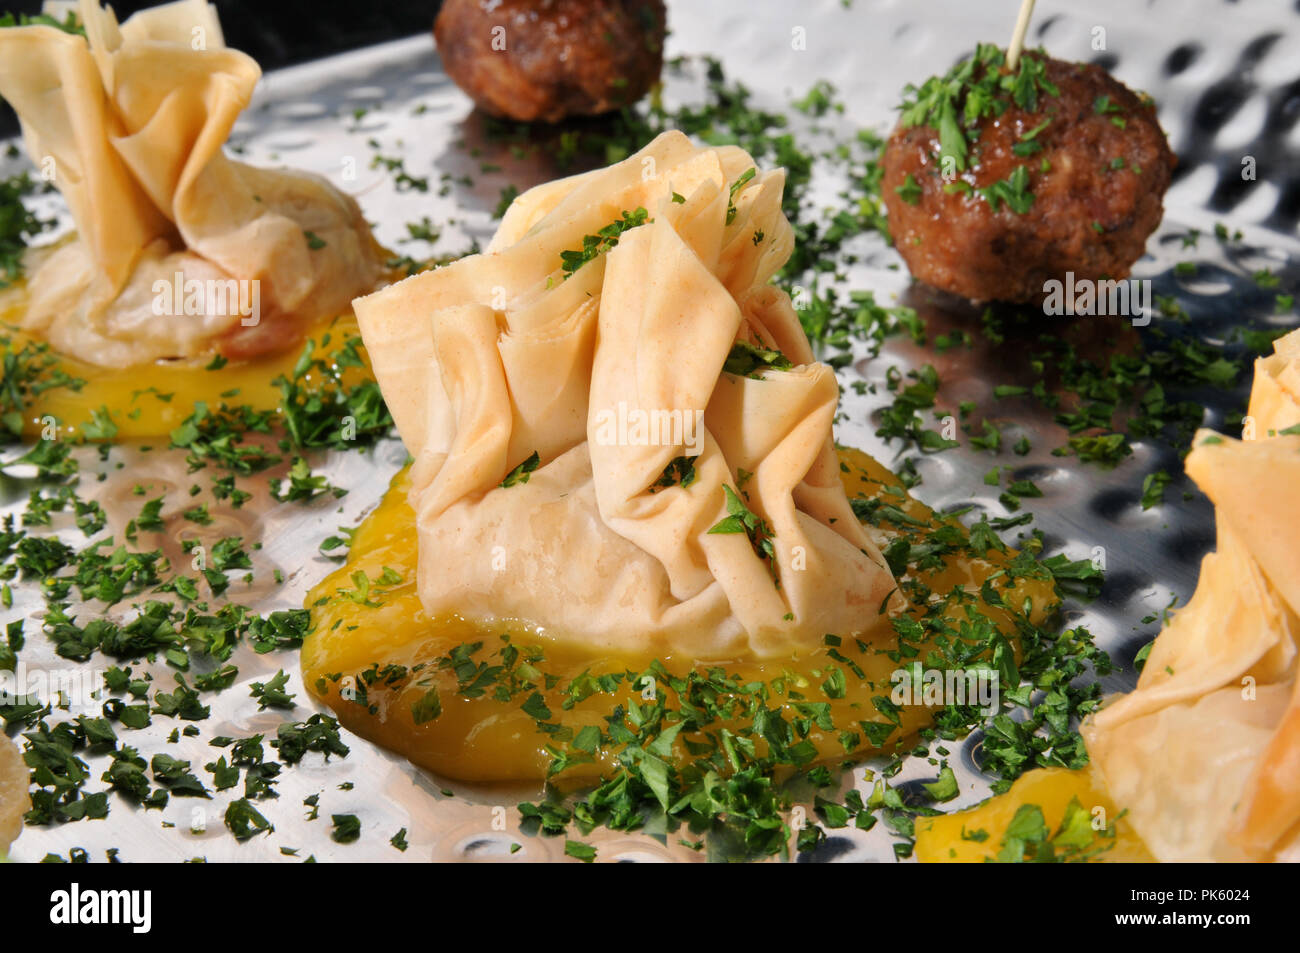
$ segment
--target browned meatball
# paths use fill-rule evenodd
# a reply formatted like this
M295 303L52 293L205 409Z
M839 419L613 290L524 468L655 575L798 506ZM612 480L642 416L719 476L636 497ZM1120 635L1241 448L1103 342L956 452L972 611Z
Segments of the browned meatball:
M665 31L665 9L662 0L446 0L434 24L434 35L446 72L480 109L491 116L527 121L556 122L569 116L594 115L637 102L660 77Z
M1176 162L1150 104L1095 65L1065 63L1030 52L1027 69L1041 80L1034 99L1016 102L1013 83L998 54L992 63L977 66L971 76L1009 77L996 94L1002 98L972 125L961 126L966 97L958 98L952 115L960 125L948 127L949 140L957 128L968 129L964 171L948 158L949 179L943 177L940 133L928 123L908 126L908 111L893 134L883 157L882 192L895 245L916 278L942 290L976 301L1035 302L1044 298L1044 283L1073 271L1076 281L1126 278L1162 217L1162 200Z

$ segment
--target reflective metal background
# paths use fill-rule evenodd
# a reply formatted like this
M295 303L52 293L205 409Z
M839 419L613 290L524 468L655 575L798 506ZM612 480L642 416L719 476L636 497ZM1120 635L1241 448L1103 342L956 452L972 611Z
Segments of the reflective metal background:
M1234 326L1294 325L1296 314L1274 315L1272 294L1258 290L1250 275L1265 266L1282 277L1281 291L1296 290L1300 275L1300 24L1290 3L1167 0L1075 4L1041 1L1030 38L1060 58L1103 61L1123 82L1152 94L1181 163L1163 224L1135 275L1154 280L1156 294L1175 294L1194 320L1185 328L1153 324L1219 345ZM1104 596L1092 605L1067 607L1066 625L1087 624L1124 670L1104 680L1107 691L1132 687L1131 657L1157 630L1138 621L1191 594L1200 558L1213 543L1213 509L1180 478L1166 491L1165 504L1144 512L1139 504L1142 479L1155 468L1182 473L1176 454L1161 446L1138 444L1133 457L1111 472L1049 454L1066 439L1063 429L1028 402L991 400L991 386L1011 380L1028 346L1012 340L995 349L980 337L975 313L913 292L895 254L873 238L858 241L862 262L849 270L849 287L872 289L883 303L896 296L924 312L933 335L950 326L971 329L977 346L940 355L897 338L874 361L858 360L842 376L882 384L888 368L934 363L940 374L942 407L973 399L1002 426L1008 445L1025 433L1035 446L1027 457L989 456L968 446L921 460L919 497L939 509L970 504L1002 516L997 490L981 482L992 464L1010 465L1043 488L1043 499L1025 501L1053 551L1083 559L1103 546L1109 571ZM426 216L443 229L437 252L460 250L490 237L501 188L510 183L522 190L556 173L485 140L464 96L444 77L427 35L267 75L232 139L249 161L313 169L357 196L384 243L419 257L429 246L406 242L405 224ZM289 861L281 846L324 860L559 859L564 841L519 836L513 803L537 791L490 791L446 783L350 735L352 753L325 766L316 754L281 775L279 801L258 803L276 831L238 846L220 822L226 802L174 798L164 812L143 812L113 797L109 819L25 831L12 852L21 861L84 846L97 861L113 846L125 860ZM1018 4L1003 2L819 2L733 1L671 3L669 54L711 54L755 92L756 105L782 109L820 78L833 82L847 109L818 123L850 136L858 125L888 130L901 86L944 70L978 39L1005 44ZM344 500L311 506L275 506L266 496L200 530L178 516L190 480L176 455L115 450L106 481L91 489L121 525L139 511L135 483L175 486L163 546L178 555L180 532L214 539L237 533L263 541L252 592L235 584L228 595L261 611L301 606L303 593L335 566L317 555L317 545L339 525L351 525L378 499L405 454L394 441L370 457L337 454L319 458L333 484L351 488ZM239 650L240 683L215 697L201 735L165 749L200 768L217 754L206 738L274 731L282 716L255 712L247 687L285 667L301 704L305 699L294 654L262 656ZM838 439L891 461L896 451L873 436L882 396L857 396L847 387ZM698 854L649 837L597 832L588 838L603 860L701 859ZM892 839L879 824L872 833L836 832L814 860L893 860ZM988 791L974 759L977 735L953 755L963 794L949 808L979 801ZM1235 393L1212 391L1190 395L1206 407L1205 425L1220 426L1226 412L1244 409L1249 374ZM430 179L429 192L399 191L386 170L372 167L373 141L383 156L401 156L409 174ZM62 667L33 617L23 658L28 666ZM342 847L328 839L331 813L356 813L363 823L360 842ZM149 756L176 724L159 716L151 728L122 736ZM697 100L701 84L688 76L668 76L666 101ZM7 510L21 511L30 486L6 477L0 484ZM1244 241L1226 249L1212 239L1217 220L1244 231ZM914 783L934 778L935 767L917 759L896 780ZM816 185L819 204L834 208L839 184L829 175ZM38 610L40 600L20 592L10 618ZM320 793L320 820L307 822L303 797ZM1174 275L1173 264L1192 259L1200 266L1192 279ZM399 854L387 838L406 827L411 849ZM1180 247L1188 227L1205 234L1195 250ZM1242 181L1242 159L1256 159L1258 180ZM206 833L191 833L195 808L205 811ZM1105 30L1105 51L1091 48L1097 27ZM285 585L270 586L272 566L283 569ZM806 50L791 48L798 29L804 30ZM97 779L108 759L93 758L92 777ZM154 675L170 686L170 672L159 663ZM460 143L486 150L474 157ZM87 474L99 464L84 455Z

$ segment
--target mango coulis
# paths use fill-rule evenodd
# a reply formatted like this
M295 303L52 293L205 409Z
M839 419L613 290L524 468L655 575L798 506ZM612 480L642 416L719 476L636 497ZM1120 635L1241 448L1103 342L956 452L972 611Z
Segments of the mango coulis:
M501 702L491 692L468 698L449 666L438 666L459 645L482 642L481 660L500 647L503 634L517 647L537 646L545 659L532 664L556 680L542 695L555 720L576 732L587 725L601 727L613 709L635 692L629 684L615 694L594 694L565 709L563 689L578 675L645 671L654 659L594 654L580 646L538 636L524 626L486 630L460 617L429 619L421 605L415 585L417 556L415 514L407 500L409 482L405 470L397 476L381 504L356 531L346 563L307 595L315 628L302 647L303 682L350 730L445 777L477 782L534 780L546 777L553 756L535 718L521 707L521 697ZM886 653L897 645L891 620L909 610L896 598L884 614L864 621L862 632L792 658L658 659L671 674L718 667L746 682L779 680L796 696L784 703L793 710L799 697L829 703L833 730L814 729L809 736L819 761L842 761L892 750L931 722L935 708L909 704L896 713L898 727L880 749L864 740L847 751L839 730L886 720L872 700L890 694L892 674L900 665ZM936 527L955 524L906 494L890 472L860 451L841 450L843 480L850 498L887 501L914 524ZM989 551L986 557L954 556L924 580L937 593L960 586L973 595L972 604L1007 635L1014 631L1011 611L979 598L981 583L998 573L1015 554ZM1028 606L1030 620L1040 623L1057 603L1050 581L1019 579L1002 591L1004 604ZM603 751L592 762L569 768L564 779L593 780L611 766ZM430 687L437 687L440 712L432 718L418 706ZM674 759L686 757L685 737L674 742ZM823 687L833 677L841 687L831 695ZM946 608L958 625L960 608Z
M455 679L440 672L392 691L368 685L362 705L348 688L367 671L429 666L459 645L480 641L491 648L507 633L517 645L539 645L547 670L561 686L584 672L644 671L653 660L648 657L594 656L579 646L539 638L524 625L489 631L458 617L428 619L416 594L415 516L407 500L409 482L403 470L378 507L356 532L346 564L309 593L315 631L302 648L305 683L351 730L439 774L468 781L536 780L545 777L552 758L534 717L513 703L455 693ZM167 435L190 415L196 402L246 404L256 410L278 410L282 396L274 379L292 376L302 350L301 344L274 355L213 366L210 358L156 362L142 367L106 368L58 354L56 368L83 382L79 388L54 387L37 394L27 407L24 436L40 437L53 417L61 436L75 437L98 409L109 410L119 438L150 439ZM918 820L916 855L922 861L981 861L996 854L998 839L1022 804L1039 804L1049 824L1058 824L1071 798L1118 813L1086 770L1040 769L1026 773L1007 793L964 812ZM896 608L874 620L856 637L874 649L854 653L855 640L845 638L837 654L851 658L864 677L847 676L843 698L829 699L835 726L881 720L870 698L889 693L890 675L899 665L882 651L893 643L889 618L903 610ZM824 645L802 657L783 659L660 660L669 671L718 666L747 682L779 679L811 698L830 672L844 667ZM849 497L886 500L914 519L937 528L942 522L928 507L901 491L893 474L859 451L844 450L844 481ZM983 559L955 559L925 581L937 592L959 584L974 590L1009 561L1009 554L991 553ZM620 696L596 695L563 711L558 696L548 698L563 723L575 730L597 724L636 690L630 686ZM304 335L321 351L359 332L354 315L312 321ZM1122 820L1117 821L1114 848L1096 858L1110 862L1151 860L1140 840ZM822 761L881 753L868 745L847 752L836 731L814 730L809 737ZM1022 579L1013 590L1017 601L1032 600L1031 620L1041 622L1055 602L1049 584ZM908 704L898 713L899 727L887 743L890 750L930 724L933 708ZM431 679L441 683L441 714L418 724L412 711ZM353 598L357 572L377 581L387 573L402 579L367 601ZM594 762L565 772L570 782L594 779L612 766L599 755ZM0 315L0 325L11 325L22 312L22 290L15 287ZM1009 632L1008 611L976 599L979 610ZM15 348L38 338L9 330ZM969 836L977 829L993 836L977 841Z
M192 414L197 401L215 407L224 401L232 406L247 405L256 411L279 411L282 395L274 380L281 376L290 378L308 340L315 342L318 356L360 333L355 317L350 314L320 318L306 324L304 339L281 351L247 360L214 361L212 356L123 367L103 367L57 353L51 371L60 370L83 383L79 387L55 386L29 396L24 402L23 436L29 439L77 438L97 411L108 411L119 439L148 439L165 437ZM0 313L0 333L10 337L13 351L30 342L39 343L39 337L16 329L26 299L20 282L7 292ZM369 374L369 370L346 368L342 379L349 387ZM300 380L307 388L314 384L312 368Z
M995 858L1014 817L1022 806L1034 805L1040 808L1048 829L1054 831L1059 827L1072 800L1076 801L1103 826L1113 825L1114 840L1098 838L1097 844L1109 844L1108 848L1090 855L1090 862L1143 863L1155 861L1128 820L1111 800L1089 766L1078 770L1054 767L1033 769L1016 780L1009 790L967 810L916 820L915 857L922 862L983 862Z

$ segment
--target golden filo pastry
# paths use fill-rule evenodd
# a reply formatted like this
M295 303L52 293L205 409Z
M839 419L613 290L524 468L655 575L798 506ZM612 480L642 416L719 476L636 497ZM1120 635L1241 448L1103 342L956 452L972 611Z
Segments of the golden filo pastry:
M17 745L4 734L0 732L0 860L5 857L9 848L21 833L24 814L31 808L28 792L28 771Z
M1300 334L1290 333L1274 342L1274 353L1256 360L1247 418L1253 436L1267 437L1300 424Z
M1166 861L1300 860L1300 684L1297 680L1300 614L1300 432L1289 433L1300 421L1300 331L1276 341L1274 355L1257 361L1246 432L1254 438L1241 441L1206 431L1198 432L1185 469L1216 505L1218 549L1205 557L1195 594L1155 641L1135 691L1114 700L1083 725L1083 733L1092 762L1116 802L1128 809L1133 825L1154 856Z
M553 637L603 651L633 650L702 659L777 656L818 645L826 633L850 634L867 628L894 587L887 565L847 503L830 437L839 391L832 369L816 362L787 294L767 283L792 250L792 232L781 211L782 171L759 172L739 147L697 148L681 133L669 132L611 168L547 184L516 198L487 252L413 277L353 303L374 368L405 445L413 457L411 501L418 517L420 598L430 616L460 615L485 624L520 620ZM783 355L765 366L723 369L731 355ZM641 221L645 222L598 240L613 222ZM575 266L572 252L591 252Z
M257 168L228 158L221 149L261 74L249 56L225 47L215 8L201 0L184 0L141 11L119 25L111 9L83 0L75 7L85 37L42 24L0 29L0 94L18 112L28 151L39 172L60 188L75 222L77 239L33 260L24 327L47 338L60 351L101 365L124 365L224 350L242 354L284 345L286 322L345 310L351 297L374 288L382 268L382 257L356 202L316 175L295 171ZM164 285L219 288L223 296L193 296L183 314L160 295ZM251 287L225 294L229 281L257 282L255 310Z

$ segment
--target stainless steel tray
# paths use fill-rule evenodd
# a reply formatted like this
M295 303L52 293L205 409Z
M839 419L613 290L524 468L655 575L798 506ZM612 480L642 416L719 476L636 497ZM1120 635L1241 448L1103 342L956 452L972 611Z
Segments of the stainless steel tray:
M1273 314L1271 297L1256 294L1251 273L1270 267L1292 292L1300 282L1300 24L1288 5L1257 0L1156 0L1140 7L1124 0L1079 5L1043 0L1029 38L1063 59L1103 60L1125 83L1153 94L1183 169L1167 198L1165 221L1135 273L1177 297L1194 317L1184 332L1220 347L1232 327L1294 326L1297 314ZM418 257L487 243L502 187L526 188L557 173L485 140L467 101L442 72L427 34L266 75L231 145L252 163L283 163L320 172L358 197L384 243ZM1045 497L1027 502L1051 552L1084 558L1103 548L1109 577L1100 600L1067 606L1065 625L1087 625L1121 668L1102 681L1108 691L1132 687L1132 656L1159 628L1140 621L1191 595L1200 558L1213 542L1213 509L1178 475L1161 505L1143 512L1139 504L1143 476L1158 468L1182 474L1176 452L1140 443L1129 460L1110 472L1049 454L1066 436L1049 416L1028 403L990 399L1010 356L985 344L939 354L894 337L872 361L863 348L841 377L882 385L886 371L933 363L943 379L942 407L974 399L1012 438L1026 434L1035 447L1027 457L991 457L968 446L921 459L919 497L939 509L970 505L1001 516L998 491L981 480L994 462L1036 481ZM82 846L95 861L117 847L123 860L295 861L313 855L318 860L415 861L463 859L560 860L564 840L521 836L513 804L537 790L492 790L447 783L345 732L351 754L326 764L315 754L281 775L278 800L257 804L276 829L239 846L221 824L227 798L173 800L163 812L138 810L113 797L108 819L26 829L11 855L23 862ZM777 0L670 3L669 55L715 55L762 105L782 109L822 78L831 81L846 109L816 122L850 136L861 126L888 131L902 84L942 71L977 39L1005 43L1016 5L825 0L793 6ZM314 461L348 496L309 507L273 504L263 491L241 511L222 512L202 536L261 539L254 590L233 586L229 595L259 611L300 607L305 591L335 567L316 551L337 526L354 524L379 499L405 452L392 440L369 455L331 454ZM285 668L299 704L290 721L312 713L292 652L260 656L240 648L240 683L215 697L201 734L165 748L199 768L215 756L207 737L273 732L282 715L255 711L247 686ZM120 526L138 511L137 482L183 490L190 485L180 454L118 447L106 467L83 451L85 474L102 467L108 477L91 491ZM913 293L896 254L875 239L859 239L861 262L848 270L848 287L871 289L883 303L896 296L925 311L933 335L949 325L970 327L971 313ZM837 439L894 462L897 450L873 436L884 397L846 389ZM603 860L699 860L697 853L649 837L598 831L588 838ZM811 860L893 861L892 837L879 825L872 832L836 831ZM6 620L28 616L28 667L66 668L39 630L40 595L20 588ZM954 809L986 797L989 782L975 764L976 734L951 759L962 788ZM1226 413L1244 408L1249 374L1235 392L1200 393L1207 426L1222 427ZM175 723L160 717L125 740L147 754L160 750ZM328 837L332 813L356 813L363 824L361 841L341 847ZM9 475L0 479L3 511L21 513L31 484ZM407 175L428 180L428 191L401 188L391 169L371 165L375 154L401 158ZM699 97L699 80L669 73L665 96L669 103ZM442 230L436 248L411 240L405 224L427 217ZM910 759L894 783L930 781L936 770L923 759ZM828 209L838 203L835 175L818 173L814 195ZM162 546L179 559L179 535L196 527L168 518ZM1243 232L1243 241L1226 247L1212 239L1216 221ZM308 822L304 797L320 795L320 819ZM398 853L387 840L405 827L411 849ZM1245 157L1257 159L1257 181L1239 178ZM1174 274L1174 264L1199 262L1195 280ZM1208 236L1190 250L1180 239L1192 227ZM89 758L95 791L107 758ZM283 570L284 585L269 586L271 567ZM170 670L160 661L152 671L170 685ZM22 160L4 159L0 173L15 172ZM180 510L178 494L163 516Z

